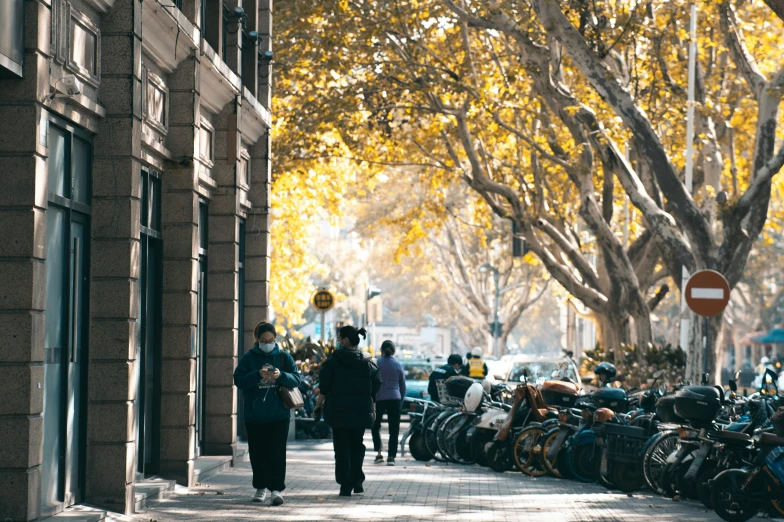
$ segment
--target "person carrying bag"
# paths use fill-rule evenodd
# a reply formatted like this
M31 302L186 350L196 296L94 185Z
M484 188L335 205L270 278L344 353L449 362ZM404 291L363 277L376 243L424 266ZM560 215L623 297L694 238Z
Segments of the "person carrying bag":
M302 397L298 389L301 379L294 361L290 354L281 351L276 341L276 332L273 324L262 322L254 329L255 345L243 355L233 375L235 385L243 392L245 425L248 437L248 449L253 472L254 502L265 502L267 489L271 492L271 504L276 506L285 503L281 492L285 489L286 449L291 413L290 409L302 404Z

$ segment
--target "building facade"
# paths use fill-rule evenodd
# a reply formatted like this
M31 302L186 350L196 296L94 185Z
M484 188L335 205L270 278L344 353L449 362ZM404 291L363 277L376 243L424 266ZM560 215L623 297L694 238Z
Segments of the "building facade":
M7 0L0 4L0 377L0 520L37 520L82 502L125 513L133 511L135 483L154 475L192 486L197 460L204 455L237 455L237 392L231 378L237 359L252 342L252 326L268 317L270 148L271 0Z

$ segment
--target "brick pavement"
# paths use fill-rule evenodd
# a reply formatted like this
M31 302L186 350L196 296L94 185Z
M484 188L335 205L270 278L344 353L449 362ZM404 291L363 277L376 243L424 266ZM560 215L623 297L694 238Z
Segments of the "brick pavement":
M289 445L286 503L278 507L251 503L252 490L250 465L246 461L189 491L184 491L158 503L134 518L140 522L257 521L261 520L292 521L358 520L367 521L488 521L545 520L549 522L568 521L713 521L721 519L698 503L673 501L642 492L629 497L594 484L584 484L551 478L529 478L517 472L495 473L486 468L438 463L419 463L409 457L399 458L397 467L374 465L369 431L366 438L367 454L364 468L367 478L364 494L348 498L338 497L338 488L334 480L332 443L299 442Z

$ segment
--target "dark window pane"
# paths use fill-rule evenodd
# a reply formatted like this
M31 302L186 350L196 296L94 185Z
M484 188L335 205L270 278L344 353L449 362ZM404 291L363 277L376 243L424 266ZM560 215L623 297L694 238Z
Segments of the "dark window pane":
M66 190L66 179L65 170L66 160L65 156L66 152L66 133L58 128L50 124L48 146L49 150L48 167L48 192L59 196L68 197Z
M142 226L149 227L149 177L148 173L143 171L142 174L142 187L141 210L140 217Z
M81 203L90 204L90 182L91 160L91 148L89 142L72 136L73 144L72 149L71 172L73 183L73 190L72 199Z
M24 24L24 2L21 0L2 0L0 3L0 53L6 56L18 64L22 64L24 52L23 30Z
M208 206L201 202L199 212L199 228L200 248L206 250L208 245Z

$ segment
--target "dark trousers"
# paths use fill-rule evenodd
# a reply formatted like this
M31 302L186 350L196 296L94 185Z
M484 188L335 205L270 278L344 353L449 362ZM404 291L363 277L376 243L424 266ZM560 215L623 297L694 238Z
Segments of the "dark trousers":
M381 424L384 413L387 415L389 430L389 438L388 457L392 459L396 458L398 443L399 430L401 413L399 400L381 400L376 402L376 418L372 430L374 449L377 453L382 450L382 443L380 433Z
M286 459L286 447L290 421L286 419L279 421L275 421L267 423L246 423L245 426L247 431L249 456L253 473L253 488L258 489L268 489L272 491L283 491L285 487Z
M333 444L335 456L335 474L337 483L343 488L352 488L363 483L365 478L362 468L366 448L363 443L365 428L333 428Z

